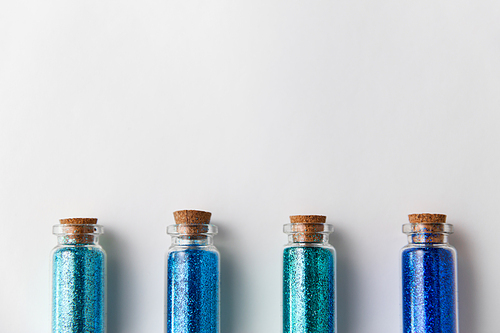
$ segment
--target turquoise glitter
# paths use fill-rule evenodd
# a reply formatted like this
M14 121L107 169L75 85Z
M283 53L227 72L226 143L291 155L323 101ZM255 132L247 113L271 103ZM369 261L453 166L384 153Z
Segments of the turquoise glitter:
M219 333L219 260L217 252L207 250L190 248L185 250L169 252L167 266L167 306L166 310L167 326L166 333Z
M285 248L283 258L283 333L335 333L335 305L334 256L330 249L314 246L294 246Z
M402 250L403 322L403 333L458 333L457 305L455 275L455 254L452 249L440 247L415 247Z
M70 245L57 247L53 254L53 300L52 333L105 333L105 255L103 250L98 247L85 245Z

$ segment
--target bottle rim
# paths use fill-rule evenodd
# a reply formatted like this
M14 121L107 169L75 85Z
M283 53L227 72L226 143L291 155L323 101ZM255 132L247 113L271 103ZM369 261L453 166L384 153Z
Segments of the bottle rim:
M58 224L53 226L52 230L53 234L58 236L77 235L94 235L98 236L104 233L104 227L100 225L90 224Z
M409 235L414 234L451 234L454 232L454 228L452 224L446 223L407 223L402 226L402 232Z
M289 223L283 225L283 232L289 234L310 234L308 233L315 234L325 234L327 235L334 232L334 228L333 225L324 223Z

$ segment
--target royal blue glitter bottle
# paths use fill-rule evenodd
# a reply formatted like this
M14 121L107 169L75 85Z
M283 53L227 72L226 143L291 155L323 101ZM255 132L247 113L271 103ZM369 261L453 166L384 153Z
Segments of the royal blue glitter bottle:
M98 219L92 218L72 218L59 220L61 224L53 226L53 233L58 237L58 245L53 249L52 256L53 283L52 290L52 333L102 333L106 332L105 311L105 276L106 256L104 251L98 243L98 237L103 231L102 226L96 225Z
M454 227L446 222L446 215L438 214L409 214L410 223L403 225L403 232L408 235L409 244L402 249L401 258L402 266L402 333L459 333L458 318L457 267L456 250L448 242L448 235L452 233Z
M217 232L217 226L209 224L211 213L207 212L191 210L174 211L175 224L168 227L166 232L172 236L172 244L166 255L166 270L165 333L219 333L219 253L213 244L213 237Z
M317 215L299 215L290 217L292 223L284 225L284 232L289 234L289 242L285 247L283 255L283 333L336 333L336 257L335 250L328 242L328 236L333 230L332 225L326 224L326 217Z

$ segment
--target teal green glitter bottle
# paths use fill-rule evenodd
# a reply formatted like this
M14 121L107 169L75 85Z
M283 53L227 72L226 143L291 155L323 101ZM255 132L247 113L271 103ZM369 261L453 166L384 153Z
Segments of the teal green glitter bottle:
M335 249L328 242L328 236L333 230L333 226L326 224L326 216L312 215L299 215L290 217L292 223L284 225L284 232L288 234L289 241L284 250L283 257L283 333L336 333L336 260Z
M60 220L61 224L53 226L53 233L58 237L58 245L52 250L52 333L105 333L106 329L105 298L105 276L106 256L104 251L98 243L98 237L103 231L102 226L96 225L98 219L92 218L71 218Z

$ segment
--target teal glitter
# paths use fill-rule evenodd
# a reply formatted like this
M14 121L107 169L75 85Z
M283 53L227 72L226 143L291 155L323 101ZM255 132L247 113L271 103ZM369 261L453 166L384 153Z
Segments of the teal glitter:
M83 245L71 245L56 248L53 254L53 298L52 333L105 333L105 254L99 247Z
M458 333L458 320L456 290L456 273L455 254L451 249L439 247L417 247L402 250L403 324L403 333Z
M217 252L193 248L180 251L173 251L168 255L167 270L167 301L166 316L167 322L166 333L219 333L219 258Z
M335 333L335 305L334 256L329 249L313 246L297 246L284 249L283 264L283 333Z

